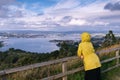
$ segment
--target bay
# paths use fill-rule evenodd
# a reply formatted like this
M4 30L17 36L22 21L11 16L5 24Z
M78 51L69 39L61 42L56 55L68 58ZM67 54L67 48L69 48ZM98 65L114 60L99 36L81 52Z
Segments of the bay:
M44 53L49 52L60 49L55 45L57 44L49 42L49 39L47 38L10 38L5 40L4 41L5 44L4 47L0 48L0 51L5 51L9 49L10 48L20 49L23 50L31 52L35 52Z
M53 52L51 51L59 50L59 47L55 45L58 43L52 42L49 41L54 40L70 40L79 41L80 39L80 33L81 35L82 31L77 31L79 32L74 31L70 32L51 32L35 31L0 31L1 32L1 36L0 34L1 38L3 35L10 35L10 37L6 36L9 37L5 39L1 39L1 41L4 41L4 45L1 49L0 47L0 51L5 51L9 49L10 48L20 49L26 51L33 52L42 53ZM101 37L105 36L105 32L91 32L92 37L99 37L103 36ZM12 33L12 37L11 35Z

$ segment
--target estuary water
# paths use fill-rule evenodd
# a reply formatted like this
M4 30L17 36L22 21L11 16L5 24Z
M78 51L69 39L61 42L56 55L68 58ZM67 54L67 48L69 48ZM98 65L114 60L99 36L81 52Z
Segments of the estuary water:
M49 42L49 39L45 38L8 38L10 39L5 39L4 42L5 43L4 47L0 48L0 51L4 51L9 49L10 48L20 49L23 50L33 52L40 52L40 53L45 52L49 52L60 49L55 45L57 44Z
M59 47L55 45L58 43L52 42L49 41L54 40L72 40L77 41L75 40L79 41L80 40L80 36L81 32L48 32L32 31L34 32L30 31L16 31L10 32L12 31L8 32L9 31L5 32L7 31L3 32L0 32L0 41L4 41L4 45L1 49L0 47L0 51L5 51L9 49L10 48L20 49L26 51L32 52L43 53L51 52L57 50L59 50ZM97 33L99 32L93 32L91 33L92 37L101 37L105 36L105 33L103 32Z
M7 37L4 38L4 37L0 39L2 41L4 41L4 45L1 49L0 47L0 51L5 51L9 49L10 48L20 49L26 51L33 52L44 53L51 52L57 50L59 50L59 47L55 45L58 43L54 42L49 42L52 40L76 40L78 39L79 41L79 35L77 34L72 34L56 33L40 33L36 34L37 32L36 33L32 32L26 33L22 33L22 32L18 34L17 32L14 33L10 33L9 31L9 34L10 36L8 36L8 32L6 33L5 33L0 36L7 35ZM22 34L27 34L27 36L23 37L25 35L22 35L22 37L17 37ZM16 36L13 37L13 35L12 36L11 38L11 35L12 34L13 34ZM33 36L37 36L35 35L39 35L41 36L34 37ZM33 35L31 36L33 37L29 37L30 36Z

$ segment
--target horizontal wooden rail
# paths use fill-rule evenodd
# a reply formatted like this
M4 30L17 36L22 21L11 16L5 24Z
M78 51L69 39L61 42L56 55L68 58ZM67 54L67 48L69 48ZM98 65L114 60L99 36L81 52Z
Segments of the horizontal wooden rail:
M84 69L85 68L81 67L70 71L68 71L65 73L63 73L56 75L45 78L41 79L42 80L52 80L62 77L66 75L72 74L76 72L78 72ZM115 57L101 61L101 63L106 63L114 60L118 58L120 58L120 56L116 57ZM120 64L118 65L116 65L107 69L101 72L103 73L108 71L119 66L120 66Z
M53 65L57 64L62 63L62 68L63 72L56 75L51 76L41 79L42 80L51 80L56 79L62 77L63 77L63 80L67 80L67 77L64 77L70 74L72 74L76 72L78 72L84 69L82 68L84 67L82 67L72 70L67 71L67 69L65 65L66 65L66 62L77 59L79 58L76 56L72 56L74 57L69 57L56 60L45 62L33 64L25 66L15 68L9 69L4 70L0 71L0 76L5 76L5 75L17 72L27 70L36 68L41 67L48 66L49 65ZM101 72L105 72L117 67L120 66L119 61L120 56L119 55L119 51L118 51L120 48L116 47L118 48L112 48L107 50L103 50L96 53L102 54L100 53L108 53L114 51L116 51L116 56L112 58L101 61L101 63L106 63L116 59L117 61L115 66L109 68L104 71Z
M117 47L105 49L99 50L101 51L96 51L97 54L108 53L114 51L120 50L120 46L117 46Z
M120 66L120 64L110 67L107 69L101 72L104 73L111 70Z
M72 56L74 57L69 57L61 59L51 61L39 63L29 65L15 68L9 69L4 70L0 71L0 75L3 75L12 73L26 70L36 68L45 66L49 65L54 64L65 62L71 60L77 59L79 57L75 56Z
M104 63L112 61L118 58L120 58L120 56L116 57L115 57L101 61L101 63Z
M79 68L69 71L65 72L66 73L61 73L56 75L45 78L39 80L52 80L57 79L64 76L75 73L76 72L78 72L84 69L83 67L79 67Z

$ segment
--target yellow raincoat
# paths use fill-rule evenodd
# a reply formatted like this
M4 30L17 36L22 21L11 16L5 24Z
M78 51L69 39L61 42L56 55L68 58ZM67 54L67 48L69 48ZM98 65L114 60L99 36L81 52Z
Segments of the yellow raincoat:
M91 42L90 41L91 37L89 33L85 32L83 34L82 32L81 39L82 40L81 43L79 45L78 49L77 54L79 57L83 56L84 65L85 71L93 69L100 67L101 67L101 64L99 59L95 52L94 48Z

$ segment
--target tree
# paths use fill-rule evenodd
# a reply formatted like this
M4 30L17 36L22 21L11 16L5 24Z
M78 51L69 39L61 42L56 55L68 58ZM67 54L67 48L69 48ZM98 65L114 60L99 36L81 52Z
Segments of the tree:
M108 34L106 34L104 42L102 43L102 47L105 47L110 46L116 43L117 41L111 29Z
M59 52L60 50L60 56L64 56L62 57L68 56L72 56L76 54L78 43L77 42L69 41L62 41L64 42L60 43L60 47L59 45L60 49Z

